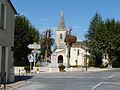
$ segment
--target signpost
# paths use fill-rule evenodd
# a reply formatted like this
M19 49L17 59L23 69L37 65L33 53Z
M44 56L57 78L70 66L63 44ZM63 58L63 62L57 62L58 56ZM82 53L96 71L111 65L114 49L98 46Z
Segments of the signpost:
M27 47L30 49L34 49L31 51L33 54L33 58L34 66L35 68L36 56L36 55L40 53L41 52L37 49L40 49L40 44L37 44L35 41L33 44L29 44Z
M28 54L28 59L30 63L30 73L32 69L32 63L34 59L34 58L32 54Z
M34 44L29 44L27 47L30 49L40 49L40 44L37 44L35 41Z
M35 68L36 57L37 53L39 56L40 52L39 50L32 50L31 52L33 53L34 59L33 58L34 62L34 66Z

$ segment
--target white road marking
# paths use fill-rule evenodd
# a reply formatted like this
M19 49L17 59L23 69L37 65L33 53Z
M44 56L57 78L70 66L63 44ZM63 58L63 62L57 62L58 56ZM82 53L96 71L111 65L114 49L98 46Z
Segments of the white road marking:
M113 77L115 75L112 75L108 77L109 79Z
M120 83L108 82L101 82L99 83L93 87L92 86L92 90L96 89L98 87L102 84L107 84L111 85L109 84L114 85L120 85Z
M99 83L93 87L92 86L92 90L93 90L102 84L104 82L101 82Z

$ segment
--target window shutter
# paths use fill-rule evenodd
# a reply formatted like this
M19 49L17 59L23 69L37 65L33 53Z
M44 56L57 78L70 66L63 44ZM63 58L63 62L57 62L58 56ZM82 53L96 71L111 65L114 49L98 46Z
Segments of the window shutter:
M1 20L2 22L1 17L1 2L0 5L0 29L1 27Z
M1 4L1 28L4 29L4 22L5 14L4 16L5 12L4 14L5 8L4 4Z
M2 29L6 29L6 9L7 9L5 5L1 3L0 4L0 28Z
M6 29L6 25L7 13L7 6L4 6L5 10L4 8L4 29Z

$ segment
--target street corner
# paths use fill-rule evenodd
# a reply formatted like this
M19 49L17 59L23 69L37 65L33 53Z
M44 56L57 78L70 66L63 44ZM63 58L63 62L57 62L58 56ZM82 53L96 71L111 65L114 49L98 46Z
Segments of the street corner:
M6 85L6 89L9 90L14 90L21 87L28 85L32 83L31 81L20 81L12 83Z

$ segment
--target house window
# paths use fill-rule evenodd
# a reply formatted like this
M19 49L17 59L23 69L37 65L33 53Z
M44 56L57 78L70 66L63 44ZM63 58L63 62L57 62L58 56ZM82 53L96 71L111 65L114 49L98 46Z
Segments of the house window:
M60 35L60 39L64 38L63 37L61 32Z
M5 29L5 25L6 21L5 22L6 16L6 9L4 4L0 4L0 27L1 29Z

